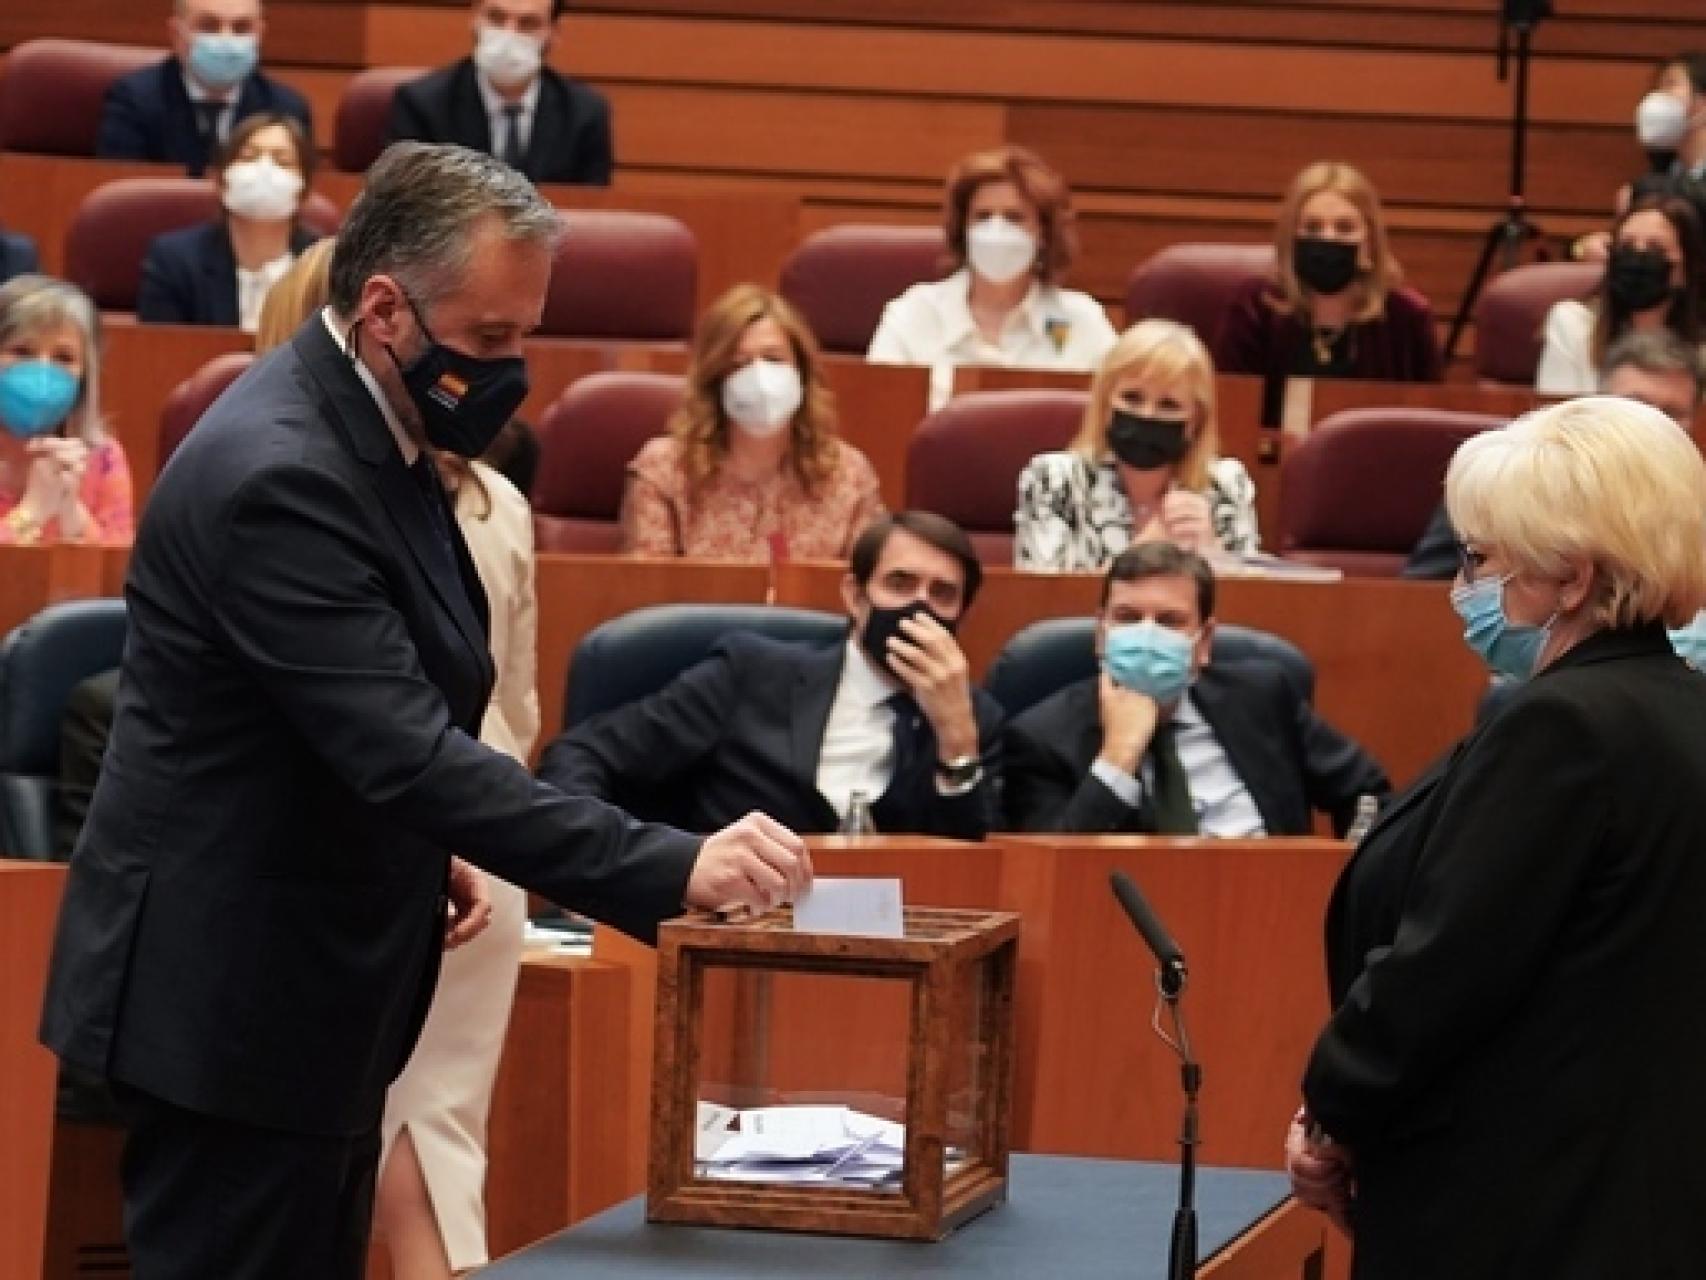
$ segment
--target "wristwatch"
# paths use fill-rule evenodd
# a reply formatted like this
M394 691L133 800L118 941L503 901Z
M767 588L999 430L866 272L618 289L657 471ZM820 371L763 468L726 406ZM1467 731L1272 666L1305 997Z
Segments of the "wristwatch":
M949 797L963 795L974 789L983 779L984 771L981 759L978 755L967 754L947 761L938 761L936 771L939 793Z

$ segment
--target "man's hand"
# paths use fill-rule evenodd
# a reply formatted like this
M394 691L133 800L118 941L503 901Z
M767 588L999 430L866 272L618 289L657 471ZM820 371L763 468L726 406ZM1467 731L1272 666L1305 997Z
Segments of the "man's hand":
M1290 1178L1294 1195L1303 1203L1324 1212L1346 1237L1353 1236L1354 1182L1354 1162L1350 1152L1341 1146L1316 1140L1310 1136L1310 1121L1301 1110L1293 1119L1288 1130L1285 1147L1286 1170Z
M475 938L488 927L492 918L492 907L486 875L461 859L453 857L450 863L447 912L444 946L446 950L452 950Z
M1105 671L1099 677L1099 705L1103 736L1099 757L1129 775L1134 776L1153 736L1159 717L1159 706L1152 697L1119 684Z
M706 838L691 872L685 896L686 904L708 910L744 906L761 913L799 897L811 886L812 869L808 851L798 835L762 813L754 812Z
M939 759L944 762L979 754L978 730L972 700L969 664L954 635L929 615L921 613L901 620L898 635L890 641L889 650L893 668L905 683L934 730Z

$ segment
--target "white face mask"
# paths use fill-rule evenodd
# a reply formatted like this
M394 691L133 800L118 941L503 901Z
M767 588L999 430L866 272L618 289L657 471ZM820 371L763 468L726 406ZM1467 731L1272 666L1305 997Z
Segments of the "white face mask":
M1641 147L1651 150L1674 150L1681 144L1688 130L1688 105L1675 95L1661 91L1653 91L1645 96L1638 105L1635 119L1637 134Z
M302 176L280 166L267 156L255 160L233 163L224 170L222 201L227 211L233 215L260 221L283 221L296 213L304 186Z
M967 256L972 269L979 275L996 284L1008 283L1027 273L1036 262L1037 240L1023 227L1002 217L994 217L975 223L967 233Z
M478 28L473 58L476 65L495 85L508 87L530 82L540 71L543 60L543 46L537 39L518 32L483 24Z
M725 414L742 429L755 436L771 436L790 423L799 409L803 398L803 387L799 372L792 365L768 359L756 359L728 376L723 383L721 399Z

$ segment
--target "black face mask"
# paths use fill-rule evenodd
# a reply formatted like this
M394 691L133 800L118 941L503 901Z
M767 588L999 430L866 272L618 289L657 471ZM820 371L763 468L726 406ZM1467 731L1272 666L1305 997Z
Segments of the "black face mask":
M524 401L530 389L525 361L519 357L479 359L443 346L433 337L412 298L403 294L429 347L407 367L403 366L390 346L385 346L422 418L426 438L432 446L468 459L482 455Z
M1649 249L1638 249L1631 246L1616 246L1611 251L1606 274L1607 293L1614 307L1626 313L1645 311L1669 301L1674 292L1671 283L1671 266L1662 253Z
M1343 241L1301 236L1295 239L1293 249L1293 270L1300 283L1312 292L1323 295L1335 295L1347 288L1358 275L1360 246Z
M915 600L899 607L884 607L871 604L868 615L859 637L861 647L872 661L904 685L905 681L890 663L888 641L895 637L906 639L900 630L900 622L907 618L927 615L951 633L955 630L955 623L948 621L922 601Z
M1108 446L1119 461L1136 469L1149 470L1175 464L1184 457L1189 447L1186 422L1182 420L1153 418L1114 408L1107 431Z

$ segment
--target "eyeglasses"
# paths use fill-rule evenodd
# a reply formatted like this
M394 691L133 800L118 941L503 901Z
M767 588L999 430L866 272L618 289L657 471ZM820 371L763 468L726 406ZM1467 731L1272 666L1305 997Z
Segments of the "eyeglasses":
M1457 540L1456 547L1461 575L1465 582L1474 580L1477 574L1487 561L1488 557L1486 553L1477 549L1469 541Z

